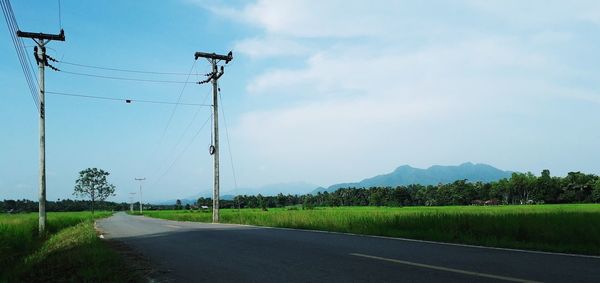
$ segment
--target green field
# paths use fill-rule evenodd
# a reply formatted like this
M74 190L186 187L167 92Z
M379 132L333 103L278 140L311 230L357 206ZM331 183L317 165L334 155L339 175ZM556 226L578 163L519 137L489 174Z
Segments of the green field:
M277 227L320 230L417 239L498 247L515 248L558 252L600 255L600 204L567 204L563 205L484 206L407 207L356 207L316 208L312 210L304 210L296 208L280 208L263 211L259 209L221 209L221 222ZM206 222L211 222L211 211L203 212L179 210L175 211L144 211L145 216L176 220Z
M86 281L104 282L127 281L136 281L137 277L126 270L120 257L103 243L97 236L93 226L94 219L109 216L111 212L96 212L94 216L89 212L48 212L47 235L39 236L37 230L38 224L37 213L19 214L0 214L0 282L26 282L73 281L77 282Z

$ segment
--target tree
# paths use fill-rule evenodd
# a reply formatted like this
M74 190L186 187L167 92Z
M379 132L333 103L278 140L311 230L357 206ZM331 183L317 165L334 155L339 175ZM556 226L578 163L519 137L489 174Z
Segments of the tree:
M265 211L269 210L267 208L268 204L268 200L260 194L258 194L257 197L259 207L264 211Z
M592 193L592 201L598 203L600 202L600 179L599 179L594 183Z
M182 208L182 204L181 200L177 199L176 201L175 210L180 210Z
M90 198L91 202L92 215L94 212L94 205L96 200L103 201L110 196L114 196L115 186L107 182L107 177L109 173L101 169L95 168L89 168L79 172L79 178L76 180L73 195L86 198Z
M210 198L199 197L196 203L198 207L205 206L211 206L212 204L212 199Z
M285 207L287 202L287 198L281 193L279 193L276 198L276 203L277 207Z

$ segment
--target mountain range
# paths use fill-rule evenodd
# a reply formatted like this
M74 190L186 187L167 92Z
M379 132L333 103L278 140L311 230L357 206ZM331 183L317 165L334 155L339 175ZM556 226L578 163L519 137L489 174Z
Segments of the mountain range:
M393 172L364 179L358 182L334 184L326 188L321 187L316 189L311 192L313 194L326 191L331 193L340 188L353 187L362 187L366 188L376 186L395 186L415 184L426 185L436 185L440 183L450 183L459 180L466 179L472 182L478 182L476 181L487 182L496 181L503 178L510 178L512 171L504 171L486 164L475 164L468 162L455 166L447 166L435 165L425 169L415 168L408 165L404 165L396 168Z
M280 193L287 194L316 194L319 192L333 192L339 188L354 187L359 188L364 187L366 188L376 186L397 186L414 184L427 185L436 185L440 183L449 183L459 180L466 179L472 182L490 182L511 177L512 171L505 171L486 164L476 164L469 162L454 166L449 166L435 165L425 169L415 168L408 165L404 165L397 168L392 172L364 179L358 182L342 183L332 185L326 188L304 182L295 182L271 184L254 188L239 188L221 195L221 199L230 200L234 198L234 195L255 195L260 194L264 196L273 196ZM194 204L199 197L209 198L212 196L208 193L186 197L180 199L183 204ZM158 204L174 204L176 200L169 200L156 203Z

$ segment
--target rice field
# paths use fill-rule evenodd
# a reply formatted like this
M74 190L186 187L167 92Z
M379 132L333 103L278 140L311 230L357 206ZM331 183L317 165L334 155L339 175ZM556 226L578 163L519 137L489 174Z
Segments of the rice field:
M316 208L312 210L302 210L296 207L271 209L264 211L257 209L221 209L221 222L264 226L331 231L457 243L558 252L600 255L600 204L567 204L562 205L483 206L406 207L354 207ZM145 216L184 221L211 222L211 211L197 211L173 210L171 211L144 211Z
M47 235L38 235L38 224L37 213L17 214L0 214L0 282L61 281L70 281L74 282L85 281L121 281L128 282L137 281L137 276L124 269L121 258L99 240L93 226L93 219L110 216L112 212L97 212L93 215L89 212L50 212L47 216ZM113 271L108 272L107 267Z

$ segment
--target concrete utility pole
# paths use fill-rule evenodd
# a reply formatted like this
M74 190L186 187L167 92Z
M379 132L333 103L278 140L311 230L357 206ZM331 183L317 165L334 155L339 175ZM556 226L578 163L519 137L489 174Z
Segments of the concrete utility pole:
M218 79L224 74L224 68L222 65L219 73L217 65L219 61L224 60L227 65L233 58L232 52L230 52L226 55L221 55L213 53L195 52L195 60L201 57L206 59L212 64L212 72L206 75L209 77L205 80L197 83L200 84L207 83L212 81L213 89L213 118L214 138L213 143L209 149L209 153L214 156L214 176L213 199L213 208L212 223L219 223L220 219L219 212L219 200L220 196L219 191L219 143L218 120Z
M33 39L36 43L34 55L39 67L39 85L40 107L39 111L40 117L39 121L40 141L40 157L39 202L39 223L38 230L40 235L45 234L46 218L46 187L45 136L45 78L44 74L46 65L55 70L57 69L49 64L45 46L51 40L65 41L64 29L63 31L62 28L59 34L49 34L24 32L17 30L17 37L29 38Z
M130 192L130 212L133 213L134 209L133 207L134 199L135 192Z
M135 178L136 181L140 181L140 185L139 189L140 193L140 204L139 209L141 215L143 212L143 207L142 209L143 204L142 197L142 181L146 179L147 178Z

